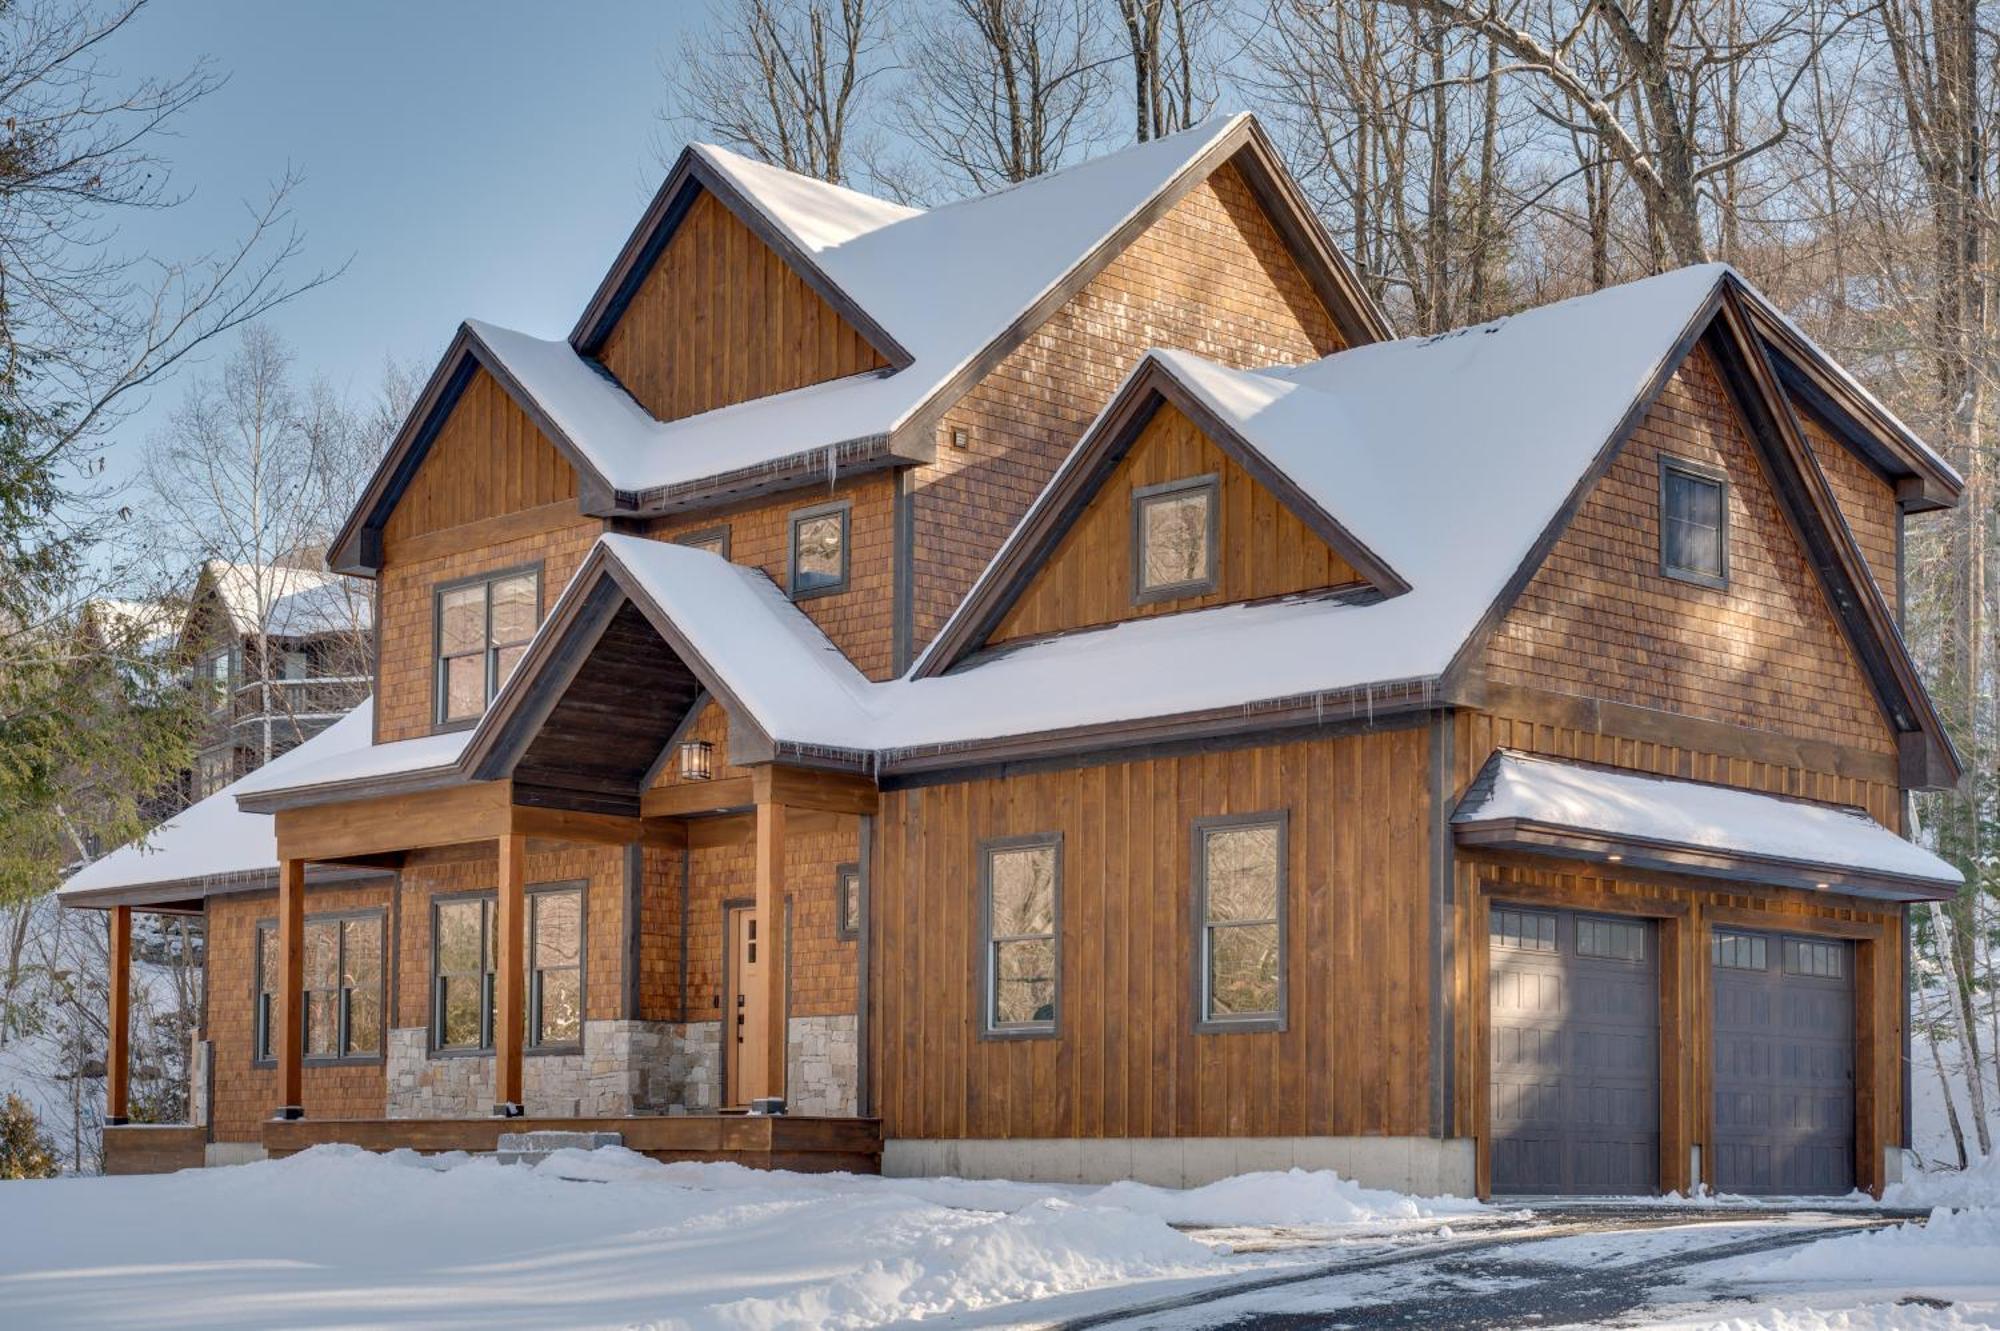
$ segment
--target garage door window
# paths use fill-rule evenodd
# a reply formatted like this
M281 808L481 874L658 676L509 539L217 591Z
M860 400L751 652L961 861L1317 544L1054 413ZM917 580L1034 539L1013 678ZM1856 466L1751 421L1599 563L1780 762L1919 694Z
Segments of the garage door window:
M1645 961L1645 925L1631 921L1578 917L1576 950L1580 956L1635 962Z
M1767 969L1767 940L1761 936L1718 932L1713 936L1712 949L1713 964L1721 968L1761 972Z
M1844 976L1843 951L1841 944L1816 942L1798 939L1786 939L1784 947L1785 972L1789 975L1838 978Z
M1491 939L1495 945L1529 951L1553 952L1557 950L1557 924L1555 915L1515 910L1496 909L1491 912Z

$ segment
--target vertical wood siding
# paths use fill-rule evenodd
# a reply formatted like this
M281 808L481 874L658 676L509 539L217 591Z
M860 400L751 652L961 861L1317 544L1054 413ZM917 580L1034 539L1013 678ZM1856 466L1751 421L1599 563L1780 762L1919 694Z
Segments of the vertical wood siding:
M670 420L884 366L885 362L864 338L738 218L706 191L701 192L603 345L599 358L634 397L660 420Z
M919 651L936 633L1053 471L1143 352L1153 345L1185 349L1240 368L1303 362L1342 348L1341 336L1239 172L1227 163L1143 234L953 407L942 424L937 462L917 469L913 479L914 520L913 651ZM955 450L949 442L954 427L968 430L968 448Z
M1174 406L1163 404L990 638L995 643L1167 613L1360 583L1359 574ZM1212 473L1219 474L1217 587L1209 593L1134 605L1132 580L1132 496L1135 489Z
M1428 732L1413 729L932 786L886 794L877 829L871 911L870 1028L879 1112L887 1137L977 1137L1424 1134L1428 1123L1427 814ZM1289 1014L1285 1032L1194 1033L1191 825L1200 816L1289 810ZM1062 833L1060 1032L1054 1039L988 1040L979 1038L979 844L990 837Z
M576 471L491 375L481 367L475 371L386 523L383 539L387 550L410 538L577 497Z
M1803 427L1806 439L1828 480L1845 519L1879 588L1893 611L1898 608L1897 547L1900 518L1892 485L1840 443L1811 411L1795 402L1793 411Z
M1695 349L1577 513L1490 641L1483 660L1488 677L1498 682L1591 696L1886 753L1894 751L1895 739L1766 479L1745 428L1704 347ZM1728 588L1713 589L1667 578L1660 573L1659 460L1663 453L1724 470L1729 477Z

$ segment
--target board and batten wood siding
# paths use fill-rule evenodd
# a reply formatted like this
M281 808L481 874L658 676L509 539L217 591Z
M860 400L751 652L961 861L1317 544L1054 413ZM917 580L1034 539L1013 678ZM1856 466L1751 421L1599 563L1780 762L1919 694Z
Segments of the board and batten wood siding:
M886 791L875 835L868 962L875 1106L887 1138L993 1138L1423 1134L1428 1130L1428 730L1413 728ZM1192 823L1202 816L1289 811L1288 1028L1281 1032L1195 1033ZM1060 1015L1054 1039L980 1039L980 843L993 837L1062 834Z
M701 191L600 349L600 361L657 419L671 420L885 366L882 356L771 248L707 190Z
M212 1141L258 1143L262 1124L280 1104L276 1066L255 1064L256 932L259 921L276 921L277 903L275 891L211 897L207 903L206 930L207 976L206 1037L211 1043L213 1090L211 1102ZM329 1119L380 1118L387 1096L384 1064L306 1065L303 1072L303 1108L310 1117ZM369 909L383 911L385 961L391 944L391 888L371 885L365 887L308 889L306 915ZM386 1029L390 998L385 980L384 1019Z
M1857 1052L1857 1177L1865 1185L1879 1180L1883 1147L1900 1139L1901 958L1898 913L1873 901L1667 875L1621 873L1609 867L1523 856L1480 856L1462 852L1455 859L1453 994L1453 1132L1481 1139L1481 1186L1487 1185L1488 1156L1483 1147L1490 1110L1487 943L1488 905L1495 899L1675 921L1662 951L1662 1184L1686 1189L1690 1144L1712 1141L1712 1047L1707 932L1712 925L1866 939L1855 990L1861 1018ZM1804 745L1796 757L1782 756L1767 738L1723 753L1710 737L1707 747L1614 731L1572 713L1573 700L1523 693L1503 711L1459 711L1450 724L1450 801L1454 807L1493 750L1504 748L1865 809L1891 829L1900 829L1902 798L1893 763L1869 752Z
M1869 569L1892 611L1899 611L1898 553L1900 518L1893 485L1838 441L1815 414L1795 400L1792 405L1811 451L1819 463Z
M1696 346L1589 495L1487 643L1482 662L1485 678L1501 684L1550 689L1884 753L1895 752L1895 737L1768 482L1742 420L1705 346ZM1659 460L1665 454L1725 472L1728 478L1728 586L1721 590L1668 578L1660 572Z
M778 498L721 510L712 509L655 521L647 532L656 539L672 541L690 534L727 527L729 557L734 564L761 568L781 590L788 587L792 514L839 501L848 503L848 584L842 591L812 596L797 602L798 608L817 624L861 672L878 681L894 675L894 481L884 472L840 482L792 491Z
M1359 573L1171 403L1162 405L988 640L995 643L1248 600L1361 584ZM1133 493L1136 489L1210 474L1219 478L1215 590L1206 593L1135 604L1133 594Z
M414 538L578 497L575 469L487 370L476 368L389 517L383 531L385 552Z
M913 471L912 653L922 652L1085 429L1148 347L1172 347L1243 368L1308 361L1343 348L1343 339L1240 172L1226 163L1151 226L951 408L941 424L937 459ZM951 446L953 429L966 430L967 448Z

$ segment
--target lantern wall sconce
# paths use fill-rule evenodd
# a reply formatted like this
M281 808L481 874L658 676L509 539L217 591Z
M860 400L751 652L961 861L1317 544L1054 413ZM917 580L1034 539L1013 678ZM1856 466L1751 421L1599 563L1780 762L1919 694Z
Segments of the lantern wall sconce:
M713 779L713 744L704 740L693 740L680 744L678 752L678 773L681 781L707 781Z

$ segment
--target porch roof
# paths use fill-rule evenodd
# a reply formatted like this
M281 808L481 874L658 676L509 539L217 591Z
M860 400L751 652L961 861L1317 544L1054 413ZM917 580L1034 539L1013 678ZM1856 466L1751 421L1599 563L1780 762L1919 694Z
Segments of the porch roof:
M1595 860L1639 868L1906 901L1949 898L1964 881L1958 870L1935 854L1897 835L1859 809L1535 756L1502 748L1493 754L1452 815L1455 839L1464 846Z
M69 877L57 891L59 902L68 907L103 908L119 905L162 905L229 893L262 890L274 886L277 864L275 825L270 815L240 810L235 796L251 778L246 777L199 801L136 840L93 861ZM276 781L342 755L369 752L372 729L372 698L322 732L267 764L254 775ZM371 876L371 870L314 864L309 872L311 882L331 882Z

